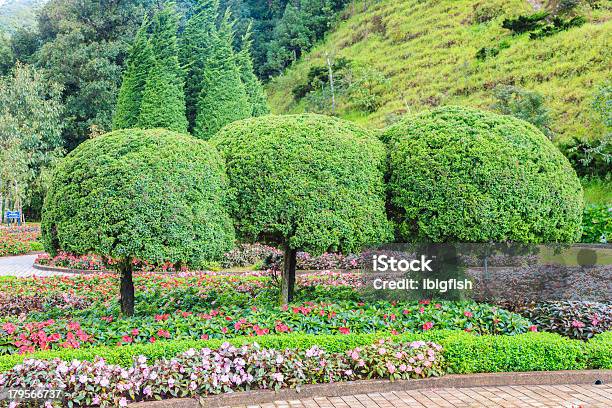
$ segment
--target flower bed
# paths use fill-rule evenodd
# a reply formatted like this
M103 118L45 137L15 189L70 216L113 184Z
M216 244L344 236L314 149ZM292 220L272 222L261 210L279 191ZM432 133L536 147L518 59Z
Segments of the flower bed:
M20 226L10 227L0 226L0 256L10 256L26 254L32 250L41 250L40 244L36 242L40 235L40 228L37 226Z
M0 375L0 387L48 387L54 384L64 384L65 400L54 404L65 407L69 402L90 406L127 406L128 401L149 400L165 398L206 395L232 391L255 389L279 389L283 387L297 388L306 383L321 383L375 378L404 379L443 375L442 347L435 343L419 341L404 343L388 339L382 339L365 347L358 347L342 353L329 352L316 346L306 349L265 349L255 344L236 347L224 342L218 349L205 348L198 350L190 349L171 359L162 359L150 363L144 355L135 358L132 366L126 368L108 363L99 358L92 362L74 360L68 364L60 359L48 360L26 360L9 371Z
M333 304L308 303L281 308L271 307L231 308L222 306L203 313L196 313L185 311L120 319L113 315L103 316L90 315L76 320L65 319L21 322L5 321L0 327L4 342L0 354L25 353L48 349L85 347L115 344L119 346L140 343L151 343L170 339L227 338L238 336L261 336L269 334L298 333L327 334L371 333L379 331L394 333L425 331L436 329L456 329L485 334L520 334L530 329L529 321L515 314L487 305L445 302L434 304L407 303L394 305L385 302L369 305L351 302L341 302Z
M292 333L339 334L385 332L389 333L418 332L442 329L456 329L485 334L516 334L535 329L528 320L518 315L493 306L471 302L432 302L428 300L396 303L386 301L363 303L352 288L337 283L345 283L345 274L320 274L301 276L295 304L281 308L275 306L277 293L267 277L245 276L217 276L189 273L181 277L140 274L135 275L136 297L136 317L121 318L117 301L118 283L115 275L105 274L90 276L36 278L5 281L0 304L0 310L8 311L0 319L0 354L27 353L43 349L74 348L108 345L124 345L172 340L211 338L229 338L242 335L255 336ZM20 316L15 315L10 311L18 311Z

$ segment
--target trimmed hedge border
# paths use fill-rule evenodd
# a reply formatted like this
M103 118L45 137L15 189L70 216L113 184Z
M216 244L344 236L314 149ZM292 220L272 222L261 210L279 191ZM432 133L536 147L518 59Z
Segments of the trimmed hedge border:
M379 338L392 337L400 341L410 341L419 340L435 342L443 346L447 372L457 374L496 372L543 371L597 369L612 369L612 332L603 333L586 342L565 338L557 334L547 333L527 333L515 336L489 335L479 336L461 331L441 330L435 330L425 333L406 333L395 336L385 333L338 335L316 335L300 334L272 335L257 337L239 337L228 339L169 341L127 346L106 346L86 348L42 351L25 355L0 356L0 373L9 370L26 359L48 359L59 358L66 361L77 360L93 361L96 356L102 357L109 363L126 367L131 365L133 357L143 355L152 360L172 357L191 348L217 348L224 342L228 342L236 346L256 342L264 348L282 349L293 348L305 349L314 345L331 352L342 352L353 348L370 344Z

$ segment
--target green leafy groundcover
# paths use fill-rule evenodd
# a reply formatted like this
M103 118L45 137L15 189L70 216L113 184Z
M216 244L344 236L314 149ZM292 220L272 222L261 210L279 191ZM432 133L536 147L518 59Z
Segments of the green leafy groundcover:
M612 332L603 333L586 342L568 339L556 334L548 333L527 333L513 336L495 335L479 335L453 330L440 330L423 333L406 333L391 337L398 341L431 341L442 345L446 372L462 374L482 372L508 372L527 371L597 369L612 369ZM0 356L0 372L6 371L27 359L36 359L47 360L57 358L65 361L80 360L92 361L97 357L102 357L110 364L117 364L124 367L130 366L134 358L141 355L152 361L172 357L189 349L218 348L225 342L238 346L257 342L262 348L279 349L307 349L315 345L328 352L343 352L358 347L368 345L379 339L389 337L388 333L353 334L349 335L316 335L295 333L286 335L269 335L256 338L244 336L227 339L169 341L152 344L140 344L120 347L106 346L77 349L48 350L25 355L14 355Z

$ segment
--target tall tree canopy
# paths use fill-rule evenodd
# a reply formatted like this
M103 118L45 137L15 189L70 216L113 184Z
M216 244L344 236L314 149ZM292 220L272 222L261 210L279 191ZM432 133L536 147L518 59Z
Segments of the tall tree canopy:
M233 48L233 28L230 15L227 11L217 33L208 40L213 44L211 56L204 64L205 68L202 77L196 109L196 119L194 131L195 136L204 139L208 139L224 126L229 123L252 116L253 108L249 101L245 87L241 79L241 73L238 65L237 56Z
M60 99L61 89L59 85L47 81L39 70L27 65L17 64L10 75L0 78L0 198L0 208L21 210L23 206L40 199L43 189L40 182L41 172L51 164L55 158L62 154L62 123L61 116L63 108Z
M167 6L155 14L152 22L151 35L149 39L150 47L153 54L153 62L148 72L142 97L137 126L143 128L164 128L181 132L187 132L187 120L185 114L185 99L183 77L183 73L179 64L177 44L178 17L172 6ZM147 70L146 65L140 69ZM144 65L149 61L142 61Z
M148 39L148 31L149 27L148 20L145 18L141 27L136 36L127 62L121 87L119 91L116 110L113 119L113 128L118 129L135 127L138 122L144 89L150 69L154 62L153 55Z

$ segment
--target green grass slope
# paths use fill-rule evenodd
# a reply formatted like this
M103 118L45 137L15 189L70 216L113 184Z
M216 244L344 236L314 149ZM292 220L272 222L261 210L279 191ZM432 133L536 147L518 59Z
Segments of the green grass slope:
M292 113L315 109L304 99L296 102L291 91L297 85L305 82L310 66L325 65L326 54L347 58L353 62L373 67L382 72L390 80L381 98L380 107L373 113L351 111L348 104L338 103L337 114L370 127L380 128L396 120L398 115L408 112L413 113L433 106L455 104L489 108L494 100L492 89L498 84L513 85L541 93L551 113L553 130L558 137L601 135L603 131L590 108L594 90L611 76L612 2L600 2L599 9L583 8L580 12L589 21L584 25L539 40L530 40L528 34L514 36L501 26L504 18L532 13L540 2L521 0L485 0L486 5L497 4L503 14L485 23L474 23L474 8L478 1L458 0L372 0L349 5L338 24L322 42L280 76L272 79L266 87L274 113ZM477 51L483 47L493 47L505 40L511 45L496 56L481 61L476 58Z

